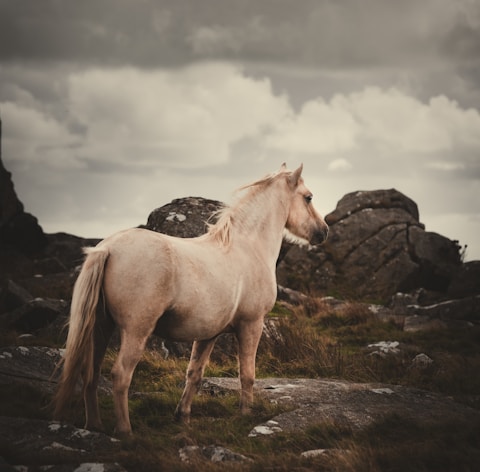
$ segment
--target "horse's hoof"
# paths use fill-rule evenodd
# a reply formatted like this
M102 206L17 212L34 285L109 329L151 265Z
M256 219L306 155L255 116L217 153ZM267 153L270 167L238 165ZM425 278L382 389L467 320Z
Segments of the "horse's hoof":
M179 413L181 412L176 411L174 416L176 421L180 423L182 423L188 425L190 424L190 415Z
M241 407L240 411L241 415L245 416L250 415L251 415L252 411L252 408L250 407Z
M182 415L183 416L177 416L176 418L177 422L181 423L185 425L189 425L190 423L190 416L186 416Z
M120 431L116 429L115 428L113 436L118 439L123 440L130 439L133 437L133 433L132 430L126 431Z

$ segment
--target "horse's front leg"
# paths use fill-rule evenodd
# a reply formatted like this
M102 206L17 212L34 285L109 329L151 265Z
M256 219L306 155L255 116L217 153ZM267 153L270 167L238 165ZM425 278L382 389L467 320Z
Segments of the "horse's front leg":
M236 334L239 346L239 364L241 388L240 409L242 414L249 414L253 400L253 389L255 378L255 360L258 346L263 330L263 317L254 322L248 322L240 323L236 330Z
M186 379L186 384L179 403L175 412L175 417L180 420L186 423L190 421L191 406L194 395L199 391L205 368L217 338L215 337L209 340L197 341L193 343L191 356L187 370Z

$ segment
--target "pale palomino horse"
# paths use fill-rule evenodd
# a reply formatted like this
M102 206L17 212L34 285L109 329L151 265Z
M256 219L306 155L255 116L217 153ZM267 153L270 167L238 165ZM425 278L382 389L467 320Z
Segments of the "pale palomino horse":
M243 188L244 193L235 204L223 211L216 224L200 237L181 239L143 229L130 229L116 233L86 251L87 257L74 287L68 333L61 377L55 399L55 417L59 418L72 397L78 380L82 379L87 429L102 429L97 396L100 367L115 325L119 328L121 342L118 354L112 369L113 395L117 434L131 434L128 406L128 391L134 370L142 355L148 338L153 333L163 338L179 341L193 341L191 357L186 375L186 385L176 410L176 417L188 422L193 397L200 387L202 376L216 339L221 333L234 332L238 340L241 413L247 413L253 400L256 352L262 332L264 317L274 305L277 293L275 268L285 230L298 239L313 245L323 242L327 238L328 227L311 203L312 195L303 182L301 166L291 173L283 164L279 171Z

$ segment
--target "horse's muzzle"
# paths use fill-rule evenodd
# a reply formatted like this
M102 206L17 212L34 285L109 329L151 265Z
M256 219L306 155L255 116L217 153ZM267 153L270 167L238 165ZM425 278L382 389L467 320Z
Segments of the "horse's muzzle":
M328 224L324 224L318 228L314 233L309 243L313 246L319 245L323 243L327 239L329 230Z

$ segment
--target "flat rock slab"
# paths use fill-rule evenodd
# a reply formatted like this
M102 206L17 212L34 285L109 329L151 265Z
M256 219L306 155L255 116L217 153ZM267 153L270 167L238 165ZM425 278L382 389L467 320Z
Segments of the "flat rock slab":
M63 350L55 348L40 346L8 346L4 347L0 347L0 385L16 385L20 386L27 385L47 394L53 394L57 387L57 378L60 371L55 369L63 354ZM98 390L102 393L111 393L111 382L101 377ZM81 388L79 383L78 392Z
M61 463L70 462L91 463L97 461L99 453L120 450L120 441L101 433L78 428L68 424L25 418L0 417L0 446L3 453L8 453L9 463L23 464L27 457L30 464L50 464L59 462L61 457Z
M34 386L40 390L47 393L53 393L57 385L54 377L55 367L61 358L61 351L58 349L40 346L9 346L0 348L0 384L26 384Z
M446 397L431 392L394 385L367 383L357 383L337 380L269 378L265 379L257 379L255 385L256 394L289 409L289 411L276 416L269 421L258 425L251 431L250 436L268 435L283 431L292 432L304 430L310 426L326 422L336 424L357 430L365 427L387 415L395 414L421 421L435 422L446 421L450 419L469 419L480 415L479 411L458 403ZM203 387L212 392L231 391L240 390L239 380L232 378L206 378Z

